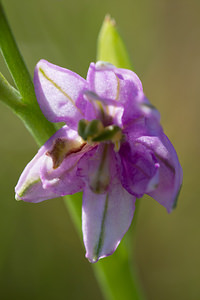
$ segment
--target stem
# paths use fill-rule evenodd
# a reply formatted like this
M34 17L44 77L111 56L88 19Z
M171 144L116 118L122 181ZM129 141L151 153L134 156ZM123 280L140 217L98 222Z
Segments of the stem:
M25 64L20 53L6 18L1 1L0 4L0 49L9 70L18 89L17 91L8 83L2 75L0 77L0 100L10 107L21 119L36 141L38 145L42 144L56 131L55 126L46 119L42 113L37 102L35 95L33 83Z
M139 300L143 299L142 292L138 282L136 270L132 268L133 265L130 259L130 254L128 250L127 251L126 239L130 237L125 236L119 247L116 251L112 256L108 258L98 262L97 264L93 266L98 279L104 293L106 299L119 300L123 299L130 300Z
M32 85L32 80L23 60L16 43L10 28L9 26L1 3L0 4L0 43L1 51L6 63L8 68L19 91L25 103L31 101L33 96L33 92L31 87Z

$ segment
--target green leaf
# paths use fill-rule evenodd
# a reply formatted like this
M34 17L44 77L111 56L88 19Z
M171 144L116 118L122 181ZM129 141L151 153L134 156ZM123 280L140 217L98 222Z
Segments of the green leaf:
M129 57L128 53L120 35L118 32L115 21L108 16L106 16L100 31L98 39L97 54L97 60L104 61L111 63L117 67L122 68L132 69L132 66Z
M30 75L26 67L22 56L15 41L14 37L7 21L1 2L0 3L0 50L5 61L16 86L22 97L22 101L25 103L29 103L34 97L34 92L32 80Z

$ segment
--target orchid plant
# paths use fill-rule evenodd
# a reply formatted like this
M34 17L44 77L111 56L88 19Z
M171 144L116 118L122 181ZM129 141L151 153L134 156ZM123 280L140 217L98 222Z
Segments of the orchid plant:
M71 71L57 66L44 60L39 61L35 69L34 78L34 88L9 28L1 5L0 10L0 47L18 89L14 90L1 74L0 81L1 100L14 110L25 123L39 144L44 144L24 170L15 189L16 193L16 199L35 203L60 196L72 195L83 190L82 219L82 225L83 239L88 260L93 263L104 257L111 255L116 249L131 224L135 209L136 198L140 198L145 194L149 195L171 212L175 206L182 182L182 170L175 150L161 127L159 113L146 97L144 93L141 81L133 71L126 68L130 66L126 51L112 20L106 18L99 37L98 56L99 61L90 64L86 79ZM116 264L125 266L128 285L128 297L123 299L141 299L140 293L137 288L129 268L129 263L122 261L119 254L119 260ZM98 265L111 292L111 299L122 299L120 295L116 296L110 273L106 267ZM56 132L52 122L65 122L65 125ZM19 67L22 71L19 76ZM118 268L118 276L121 276Z

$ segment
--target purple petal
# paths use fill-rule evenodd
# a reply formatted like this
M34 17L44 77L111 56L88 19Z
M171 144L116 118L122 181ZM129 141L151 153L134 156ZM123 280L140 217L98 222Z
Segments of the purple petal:
M77 167L80 160L82 156L86 153L91 150L92 147L88 145L84 145L78 152L72 153L64 159L62 163L58 168L54 169L53 164L51 157L46 156L46 160L41 169L41 178L44 188L49 190L60 195L60 196L69 195L76 193L82 190L85 184L83 180L80 176L77 176Z
M137 144L132 144L131 147L128 143L124 143L121 147L118 155L119 161L120 166L121 164L121 181L124 188L130 193L137 197L142 197L144 193L153 189L158 183L158 179L159 165L152 154L152 151L148 150L145 146Z
M83 196L82 219L82 223L83 237L86 250L86 257L92 263L96 262L101 258L111 255L116 249L131 223L133 217L135 206L135 197L131 195L121 186L120 182L117 181L111 186L109 192L102 194L93 193L90 188L85 188Z
M44 161L44 156L42 153L41 148L38 153L31 161L26 167L20 177L16 187L15 186L16 200L22 200L28 202L32 202L36 203L49 199L54 198L59 196L51 191L47 190L44 189L40 178L40 168Z
M139 92L142 92L142 86L141 82L135 73L131 71L123 69L119 69L110 64L101 62L97 62L96 64L92 63L89 68L87 77L88 85L89 90L96 96L101 103L103 109L110 118L110 120L107 118L103 123L107 125L111 124L115 124L121 127L122 125L122 117L124 110L124 106L131 101L133 104L135 99ZM89 99L88 103L89 109L86 110L90 113L86 113L87 119L94 118L94 110L91 105L95 106L95 101ZM100 111L98 107L96 111ZM96 118L100 117L96 114ZM99 118L103 119L102 116Z
M103 98L99 97L96 93L93 92L88 90L89 91L84 92L84 97L87 103L84 110L84 115L87 120L100 119L107 125L111 124L115 123L114 124L118 123L118 118L121 125L121 117L123 113L123 107L122 103L119 102L108 98ZM103 109L103 114L102 111L102 107Z
M152 197L167 209L168 212L170 213L176 204L177 198L181 187L183 175L182 173L182 169L180 164L175 150L168 138L164 134L159 137L153 137L145 136L138 138L136 142L140 143L153 152L160 166L159 171L159 183L157 187L154 191L148 193Z
M78 136L77 132L65 126L59 130L41 147L36 155L31 162L27 165L20 178L16 187L16 196L17 200L22 200L30 202L38 202L52 198L54 198L63 195L63 190L58 188L50 188L50 184L59 186L58 182L62 185L65 180L66 183L67 179L66 178L62 179L63 172L60 172L63 162L65 163L64 157L59 160L60 167L53 168L53 162L52 157L54 158L54 164L55 162L55 157L51 156L49 154L55 146L56 142L62 140L66 142L64 155L67 155L67 153L73 152L76 147L80 147L82 142L81 138ZM81 179L73 177L73 172L69 176L72 180L69 192L72 192L72 188L74 193L80 190L83 186L83 182ZM44 169L49 171L45 178ZM74 162L75 158L70 159L70 163ZM69 184L66 188L66 195L68 192ZM74 153L77 155L75 159L78 159L78 153ZM53 175L49 172L54 172L54 177L51 176ZM52 169L48 169L49 166L50 164ZM49 178L49 186L47 182ZM83 151L81 155L83 155ZM67 167L66 172L67 174Z
M141 129L147 133L143 135L159 135L162 130L160 123L160 115L156 108L152 106L148 99L147 99L143 93L144 92L139 92L135 98L134 99L130 97L126 103L125 102L124 112L122 117L122 121L123 127L125 131L130 130L128 131L134 134L139 132L138 131L136 127L135 129L135 125L139 124L139 129L141 132Z
M138 77L134 72L124 69L119 69L107 63L98 62L95 64L91 62L88 72L87 79L89 86L89 90L95 92L99 97L103 98L107 98L118 101L124 103L132 95L136 95L140 91L142 91L142 86L141 82Z
M36 96L41 109L43 113L49 121L54 122L59 122L63 121L67 123L72 128L76 129L78 121L84 116L81 111L77 106L77 102L81 107L81 98L83 100L82 92L87 88L87 82L81 77L75 73L69 70L59 67L48 62L44 60L40 60L36 67L34 75L34 83Z
M97 64L91 63L88 71L87 80L89 84L89 89L97 94L99 97L104 98L109 98L113 100L118 100L119 96L119 90L120 80L115 74L113 70L116 68L99 68L98 69Z

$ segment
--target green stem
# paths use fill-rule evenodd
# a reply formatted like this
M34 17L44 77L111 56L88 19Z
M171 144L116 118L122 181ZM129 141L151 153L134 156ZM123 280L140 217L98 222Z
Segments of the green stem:
M29 103L32 99L33 93L31 86L32 86L32 80L23 60L16 43L10 28L7 21L1 2L0 5L0 43L1 51L6 63L8 68L19 91L25 103Z
M119 247L114 254L110 257L100 261L95 265L93 266L98 279L102 287L102 291L104 291L105 298L111 300L119 300L123 299L130 300L139 300L144 299L143 297L142 290L139 284L136 267L134 265L133 261L130 259L133 254L133 250L131 254L126 243L130 238L130 232L127 232L126 235L120 244Z
M4 102L8 106L18 115L39 145L43 144L56 130L54 125L47 120L42 113L37 102L35 95L33 83L25 64L20 53L10 28L7 21L1 2L0 3L0 49L9 70L18 89L18 92L10 85L2 75L0 77L0 100Z

